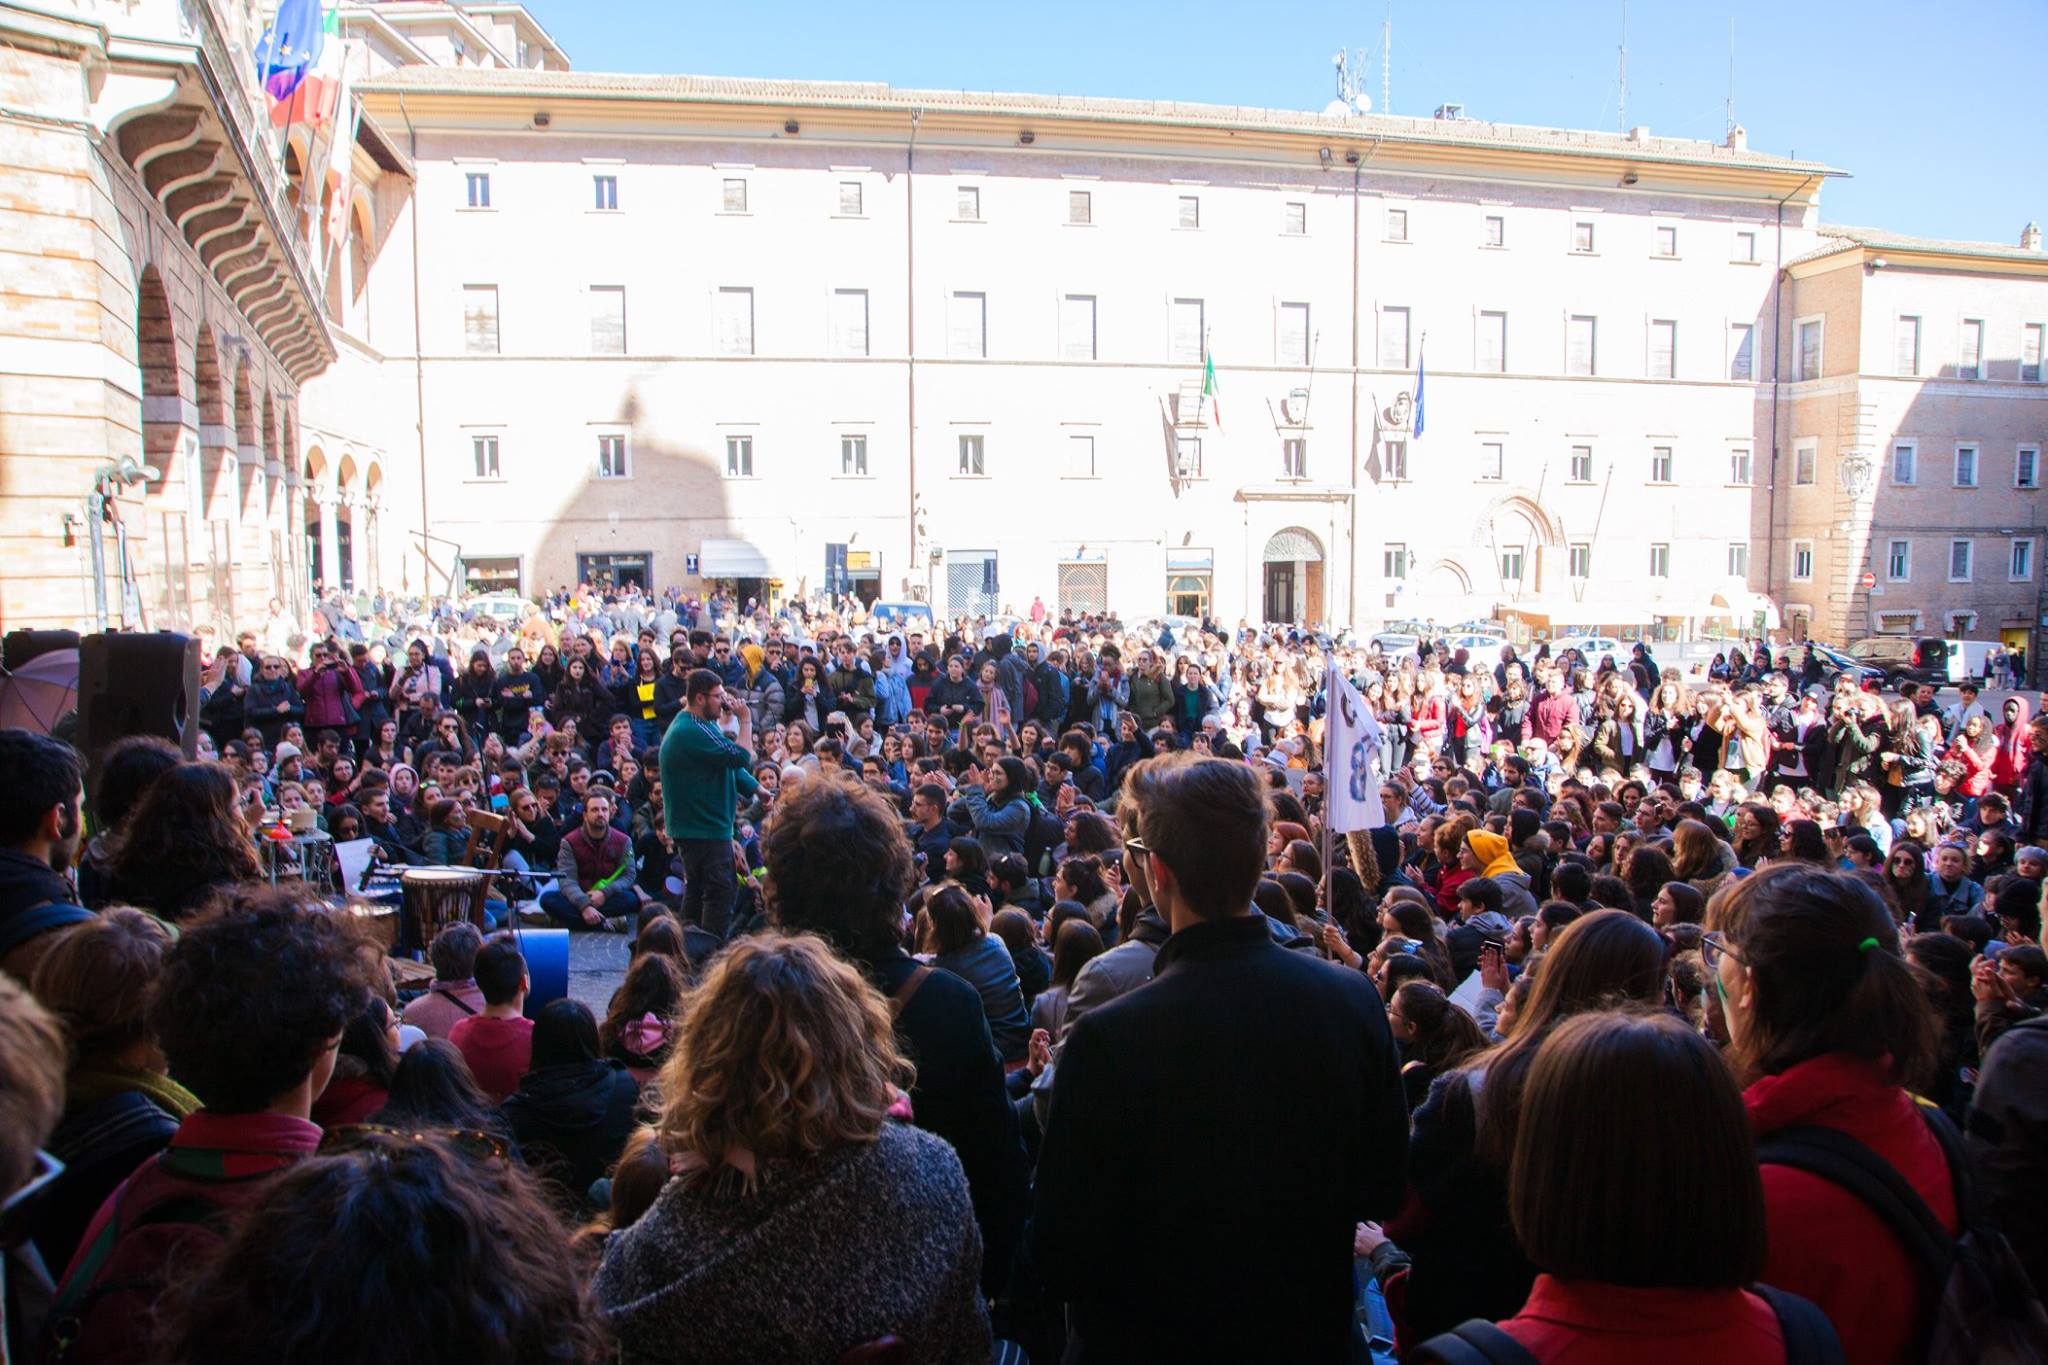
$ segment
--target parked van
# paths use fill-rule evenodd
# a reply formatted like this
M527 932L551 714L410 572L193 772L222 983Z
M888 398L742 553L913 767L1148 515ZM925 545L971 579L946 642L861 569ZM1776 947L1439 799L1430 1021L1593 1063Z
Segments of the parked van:
M2004 647L2001 641L1951 640L1946 642L1948 646L1948 675L1952 684L1972 679L1981 684L1984 678L1986 661Z

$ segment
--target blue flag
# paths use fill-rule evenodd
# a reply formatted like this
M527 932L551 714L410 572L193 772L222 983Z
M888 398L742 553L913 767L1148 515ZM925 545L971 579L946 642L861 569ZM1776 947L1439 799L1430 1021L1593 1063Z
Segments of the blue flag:
M319 56L326 40L320 0L282 0L272 24L265 32L254 53L259 77L274 100L281 101L289 98Z
M1418 347L1418 365L1413 397L1413 411L1412 436L1418 440L1424 433L1425 424L1424 401L1424 385L1425 375L1423 349Z

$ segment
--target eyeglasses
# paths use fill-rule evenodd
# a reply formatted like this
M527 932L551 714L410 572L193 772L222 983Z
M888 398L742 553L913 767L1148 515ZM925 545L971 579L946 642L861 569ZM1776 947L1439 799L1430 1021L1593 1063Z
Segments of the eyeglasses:
M1704 934L1700 941L1703 965L1709 972L1718 972L1722 956L1733 959L1738 965L1747 966L1746 958L1729 946L1724 935L1717 931Z

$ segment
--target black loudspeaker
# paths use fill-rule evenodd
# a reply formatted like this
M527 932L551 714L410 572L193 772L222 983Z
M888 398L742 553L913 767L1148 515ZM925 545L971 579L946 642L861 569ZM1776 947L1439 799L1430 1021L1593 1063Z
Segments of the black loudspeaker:
M19 629L7 633L0 642L0 666L9 672L14 671L41 655L61 650L72 650L80 648L80 635L72 630L41 630Z
M148 634L108 633L87 635L80 643L80 672L77 698L79 719L74 742L87 758L89 790L95 786L101 755L112 742L133 734L157 735L179 745L188 761L196 757L198 740L202 643L198 638L170 632Z

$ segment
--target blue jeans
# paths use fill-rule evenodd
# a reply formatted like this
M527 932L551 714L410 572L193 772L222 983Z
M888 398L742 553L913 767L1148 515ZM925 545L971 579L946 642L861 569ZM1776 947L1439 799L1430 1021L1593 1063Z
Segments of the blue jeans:
M557 889L544 892L539 901L540 908L555 922L566 928L577 929L590 927L583 918L581 909L573 905L564 893ZM607 891L605 902L598 910L607 918L638 913L642 905L640 896L633 887L615 886Z

